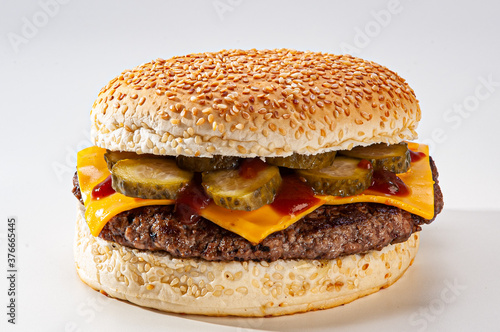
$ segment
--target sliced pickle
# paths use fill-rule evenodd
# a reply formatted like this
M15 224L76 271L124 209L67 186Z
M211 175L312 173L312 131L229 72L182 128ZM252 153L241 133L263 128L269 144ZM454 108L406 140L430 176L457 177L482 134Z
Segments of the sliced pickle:
M266 166L265 168L258 171L254 177L250 178L242 177L238 169L232 170L220 170L202 173L202 185L209 196L213 198L215 204L228 209L249 211L257 209L264 205L272 203L282 181L278 167L274 166Z
M339 154L351 157L365 159L369 160L372 163L374 170L385 170L396 173L406 173L410 167L411 157L410 152L407 146L407 143L402 142L402 143L390 145L383 143L375 144L364 147L356 147L351 150L347 150L339 151Z
M144 158L153 159L169 158L166 156L162 156L150 154L138 154L134 152L118 151L114 151L106 150L104 157L107 163L108 169L111 171L115 163L119 161L119 160L128 159L146 159Z
M294 153L290 156L284 157L270 157L266 158L266 162L272 165L294 169L319 169L331 166L335 158L336 152L332 151L330 152L322 153L314 155L306 155Z
M336 158L331 166L317 170L296 170L297 174L305 179L312 186L314 191L318 194L337 196L350 196L359 194L371 185L373 169L358 166L361 160L354 158L340 156Z
M216 155L211 158L207 157L196 157L182 156L182 155L177 157L177 163L179 167L188 170L196 172L212 171L220 169L232 169L237 167L239 162L240 158L232 156L226 156Z
M164 157L160 159L158 158L124 159L117 161L112 169L112 186L114 190L127 196L148 199L176 199L179 189L190 181L193 177L193 173L179 168L176 164L175 159L169 159Z

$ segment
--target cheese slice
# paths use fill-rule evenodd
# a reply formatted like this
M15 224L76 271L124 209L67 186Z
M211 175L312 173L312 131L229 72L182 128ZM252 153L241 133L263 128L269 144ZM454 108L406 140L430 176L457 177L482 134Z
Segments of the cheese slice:
M412 162L411 169L406 173L398 175L410 189L410 195L402 197L389 195L366 189L362 194L348 197L326 196L316 196L317 200L303 211L295 215L284 215L279 213L268 204L254 211L238 211L226 209L211 203L200 212L201 216L228 230L241 236L253 243L258 243L270 234L288 227L307 214L324 204L336 205L360 202L368 202L379 203L398 207L411 213L430 219L434 216L434 195L432 174L429 163L428 146L415 143L408 143L411 150L425 153L425 157L416 162ZM121 212L138 207L152 205L166 205L175 204L174 200L153 200L128 197L118 193L96 200L91 197L92 189L107 178L110 174L104 159L105 149L94 146L83 150L78 153L77 171L81 190L86 210L85 216L92 234L97 236L109 219Z
M325 203L326 198L320 198L313 204L309 205L307 209L295 215L283 215L271 207L271 205L265 205L256 210L250 211L243 211L231 210L218 206L212 202L206 208L202 210L200 214L205 218L228 230L238 234L253 243L258 243L271 234L275 232L286 228Z
M173 200L158 200L135 198L126 196L116 192L108 196L98 199L94 199L91 194L94 187L106 179L110 174L104 158L105 149L94 146L85 149L78 152L77 157L77 171L80 188L85 207L85 217L92 235L97 236L108 221L114 216L122 212L130 210L138 207L154 205L170 205L176 202Z
M329 196L323 196L326 200L325 204L332 205L337 205L361 202L371 202L394 206L420 216L426 219L431 219L434 215L434 196L432 172L430 167L429 150L427 145L420 144L409 142L408 146L410 150L424 153L425 157L415 162L412 162L410 170L406 173L398 174L398 176L410 189L410 195L401 197L382 193L368 189L359 195L345 197Z

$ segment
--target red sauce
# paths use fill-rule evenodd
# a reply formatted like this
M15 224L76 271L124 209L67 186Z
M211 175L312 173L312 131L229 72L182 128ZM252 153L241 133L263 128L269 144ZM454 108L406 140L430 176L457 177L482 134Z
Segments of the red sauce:
M209 204L211 200L207 195L201 185L201 181L192 181L182 188L180 190L176 201L175 212L176 217L183 223L187 224L191 224L197 222L201 218L199 215L201 210Z
M373 167L370 161L366 160L367 159L363 159L358 163L357 167L364 169L372 169Z
M91 198L97 200L104 198L110 195L115 193L115 191L112 187L112 178L110 174L105 180L98 184L94 187L91 193Z
M373 173L372 183L369 189L388 195L401 196L405 196L409 195L410 191L408 187L404 183L396 174L385 170L378 170Z
M422 152L414 151L410 150L411 162L416 162L426 157L426 154Z
M259 158L250 158L248 159L244 159L241 164L239 170L239 175L244 178L248 179L252 179L256 177L259 172L260 171L264 170L267 166L267 164Z
M298 214L306 210L311 206L320 200L314 197L314 193L311 187L302 181L301 181L299 177L291 175L284 175L281 187L273 203L271 203L271 207L282 215L293 215Z

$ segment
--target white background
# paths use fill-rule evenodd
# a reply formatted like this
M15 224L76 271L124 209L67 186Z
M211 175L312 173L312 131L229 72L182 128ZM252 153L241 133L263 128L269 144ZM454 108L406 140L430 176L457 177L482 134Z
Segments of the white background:
M492 238L489 244L493 247L500 217L500 154L496 136L500 119L500 22L498 18L500 7L496 1L288 1L241 0L175 1L100 1L60 0L22 1L0 0L0 135L2 147L0 169L0 265L5 272L6 220L10 215L18 218L19 275L18 280L18 330L96 330L106 322L133 327L146 315L154 324L209 329L196 325L198 320L221 322L197 317L189 319L155 313L116 302L91 305L86 302L101 298L78 281L72 265L72 249L75 201L70 192L76 152L89 144L89 112L100 88L123 70L159 57L168 58L175 55L232 48L288 48L336 53L349 53L380 63L399 73L415 89L423 114L419 129L420 141L429 144L438 166L447 212L432 225L427 227L429 248L422 249L421 256L428 255L426 262L439 269L433 249L443 249L460 263L458 252L475 260L481 253L464 249L473 241L483 242L483 232ZM415 308L432 305L446 281L453 281L453 275L442 275L436 279L426 280L416 265L416 272L400 282L409 284L410 280L424 284L435 281L433 291L416 304L410 300L402 304L409 306L395 313L387 313L368 298L334 311L295 316L303 319L317 317L324 323L318 329L335 325L328 318L355 305L365 313L376 307L374 320L395 319L400 329L421 330L422 326L410 320ZM487 302L481 296L500 295L499 289L485 286L475 291L472 299L465 297L453 304L448 304L438 320L425 319L427 330L455 322L450 317L467 312L466 307ZM280 328L271 320L250 322L235 319L222 321L223 325L276 329ZM356 328L355 321L347 322L348 310L336 318L346 328ZM0 308L6 303L6 280L1 277ZM500 323L498 316L490 315L475 324L487 324ZM472 273L460 279L473 289ZM455 231L458 224L463 228L459 236L448 238L450 231ZM118 320L116 306L129 315ZM437 238L441 235L447 239L443 242L455 247L445 247ZM394 297L414 295L400 290ZM1 309L0 325L7 321Z

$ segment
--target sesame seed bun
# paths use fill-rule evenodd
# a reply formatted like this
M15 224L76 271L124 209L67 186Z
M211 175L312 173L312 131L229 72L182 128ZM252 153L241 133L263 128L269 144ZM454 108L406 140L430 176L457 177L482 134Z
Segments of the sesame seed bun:
M122 73L101 90L91 112L92 126L91 130L96 145L107 149L164 155L211 156L215 154L246 157L263 156L286 156L295 153L308 155L332 150L349 149L355 146L384 142L391 144L418 138L415 130L420 119L420 109L413 90L396 73L375 63L346 55L342 56L320 53L280 49L263 51L224 50L219 52L186 55L164 60L158 59Z
M92 236L83 217L83 207L80 203L77 219L77 228L74 251L77 271L81 279L91 287L110 296L143 306L171 312L217 316L235 315L240 316L275 316L328 308L344 304L387 287L400 278L411 264L418 250L419 233L415 233L405 242L387 246L380 251L371 251L361 255L350 255L334 260L279 260L272 262L214 262L197 259L173 259L169 254L133 249Z
M224 50L219 52L186 55L165 60L159 59L123 72L102 89L91 110L92 134L96 146L112 150L175 156L182 155L205 157L216 155L255 157L287 156L295 153L308 155L384 142L390 144L417 138L415 130L420 119L420 109L413 90L397 74L378 64L350 56L280 49L263 51ZM172 312L219 316L275 316L328 308L347 303L395 283L412 263L418 249L419 234L414 232L406 242L386 246L383 250L345 256L334 260L279 260L271 262L241 261L212 261L174 258L166 252L132 249L91 235L84 217L84 207L80 205L77 220L77 233L74 251L77 271L81 279L93 288L116 298L127 300L139 305Z

